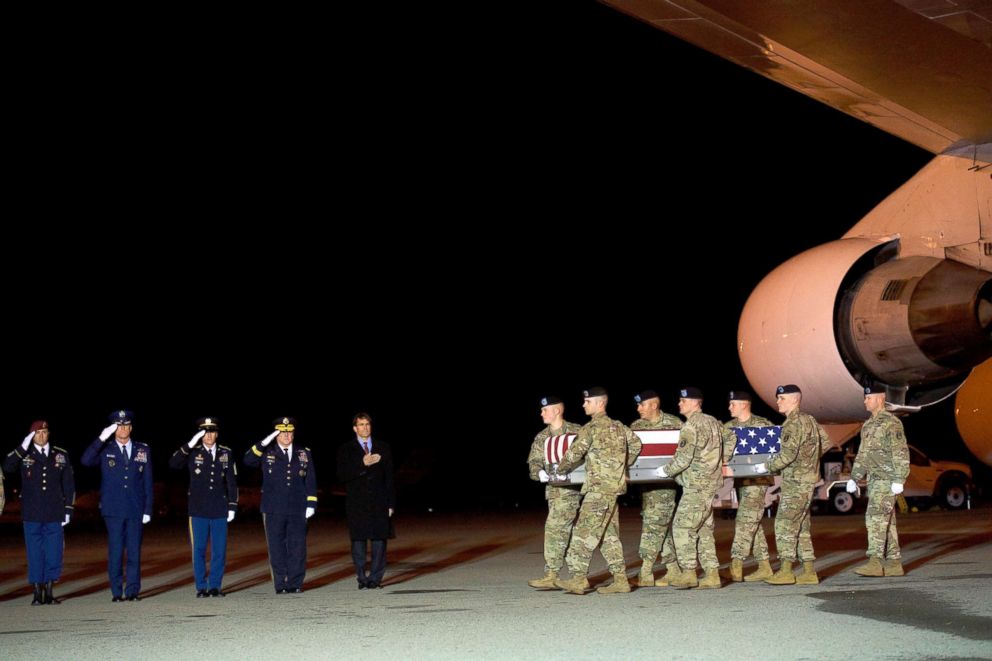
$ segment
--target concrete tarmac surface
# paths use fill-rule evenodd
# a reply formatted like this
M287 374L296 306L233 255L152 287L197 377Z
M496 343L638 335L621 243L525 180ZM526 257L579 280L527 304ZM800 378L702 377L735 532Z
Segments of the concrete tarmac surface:
M390 542L385 588L357 591L346 530L340 516L319 514L312 521L308 539L308 572L303 595L276 595L271 584L261 519L240 516L231 526L224 598L196 599L185 521L154 520L145 528L141 602L111 603L106 573L106 540L102 522L72 523L66 529L65 569L55 591L60 606L31 606L21 527L16 523L0 524L0 659L445 659L611 659L634 658L697 659L992 659L992 508L958 512L933 512L899 515L899 532L907 575L899 578L862 578L850 571L864 560L866 538L863 516L813 516L813 535L821 584L811 587L724 582L723 590L635 589L630 594L580 596L528 588L526 580L543 575L543 512L397 516L397 539ZM637 575L640 522L636 509L623 508L621 530L630 577ZM727 567L734 521L716 520L717 552ZM598 551L589 572L592 584L610 581ZM765 530L772 545L772 520L764 519Z

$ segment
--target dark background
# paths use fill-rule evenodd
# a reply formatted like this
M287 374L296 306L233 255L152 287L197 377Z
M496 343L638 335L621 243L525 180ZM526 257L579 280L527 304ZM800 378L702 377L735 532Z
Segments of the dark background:
M17 171L8 183L15 196L4 254L6 345L1 366L9 388L0 429L12 449L36 417L50 421L53 441L77 458L118 407L135 410L134 438L151 443L157 474L181 485L186 477L166 471L165 458L195 432L194 420L207 414L222 418L221 442L240 452L269 433L273 417L296 416L299 441L312 448L322 488L331 490L334 446L350 437L353 413L369 411L376 435L391 442L404 472L400 500L410 508L504 508L540 502L543 490L527 480L524 459L540 426L538 398L552 392L566 399L568 419L583 422L580 390L596 384L611 390L610 414L628 422L637 416L630 396L645 387L661 391L664 411L676 412L677 388L694 384L710 395L703 409L724 420L726 390L747 386L734 349L739 314L750 291L774 267L802 250L839 237L929 160L928 153L598 4L576 0L558 3L505 3L482 11L405 9L384 16L372 8L317 15L134 16L129 30L78 33L71 24L37 23L18 102ZM937 458L967 459L948 404L906 420L910 441ZM96 471L76 467L81 489L97 486Z

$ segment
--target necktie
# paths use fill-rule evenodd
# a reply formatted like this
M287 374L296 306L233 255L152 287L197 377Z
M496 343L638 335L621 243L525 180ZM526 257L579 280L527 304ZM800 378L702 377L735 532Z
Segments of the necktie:
M284 453L288 464L290 461L290 457L288 448L284 448Z
M363 441L362 443L365 454L369 454L370 451L369 446L367 441Z
M122 445L124 446L121 446L121 452L123 456L125 463L128 462L129 458L126 445Z

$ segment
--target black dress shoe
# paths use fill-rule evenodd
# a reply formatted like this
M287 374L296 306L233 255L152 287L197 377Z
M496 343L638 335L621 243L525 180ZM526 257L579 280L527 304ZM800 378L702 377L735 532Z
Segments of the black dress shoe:
M276 594L286 594L288 591L285 589L277 589L276 592Z
M291 593L298 594L302 593L305 591L301 588L296 588L292 589L286 591L289 593Z
M358 584L358 589L361 590L366 589L369 587L366 583L360 582Z
M140 601L141 599L137 594L133 594L126 597L126 601Z
M42 584L38 583L33 584L34 588L33 601L32 599L31 605L41 605L45 603L45 599Z
M123 602L124 600L124 598L120 596L115 596L112 598L112 602Z
M225 597L226 595L225 593L217 588L214 588L209 591L209 595L212 597Z
M378 589L382 587L379 583L372 581L371 581L367 584L368 589Z
M44 586L44 602L47 604L59 604L59 601L54 597L53 590L53 581L48 581Z
M209 596L209 592L205 589L201 589L197 591L196 596L197 598L201 598Z

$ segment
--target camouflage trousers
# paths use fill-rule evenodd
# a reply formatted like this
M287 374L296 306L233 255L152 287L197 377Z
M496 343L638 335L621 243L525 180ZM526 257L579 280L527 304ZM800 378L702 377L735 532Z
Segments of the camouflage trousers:
M700 490L686 487L676 512L672 527L677 559L680 568L685 571L693 571L697 565L697 551L699 562L703 568L709 570L717 569L719 565L715 548L715 539L713 533L712 490Z
M813 490L813 485L782 482L780 500L774 526L776 546L780 560L796 561L798 559L804 562L815 560L810 527L810 508Z
M563 490L559 496L547 500L548 510L544 533L544 549L545 571L559 572L563 565L566 551L568 547L573 525L581 502L581 494L577 489Z
M619 535L619 518L615 495L590 492L584 495L577 520L573 529L566 559L567 564L573 577L586 575L594 551L601 545L601 552L612 574L625 573L626 567L622 546Z
M736 516L735 532L731 552L731 557L736 559L745 560L753 552L755 560L769 560L769 553L764 531L761 524L765 508L765 494L768 486L760 485L740 487L740 498Z
M662 554L662 562L666 564L676 561L676 556L671 527L676 507L676 488L661 488L642 491L642 531L639 548L639 554L646 566L653 567L660 551Z
M897 497L891 493L891 480L869 480L868 487L868 504L865 518L868 537L868 548L867 555L881 560L886 559L901 559L901 552L897 533L895 503Z

